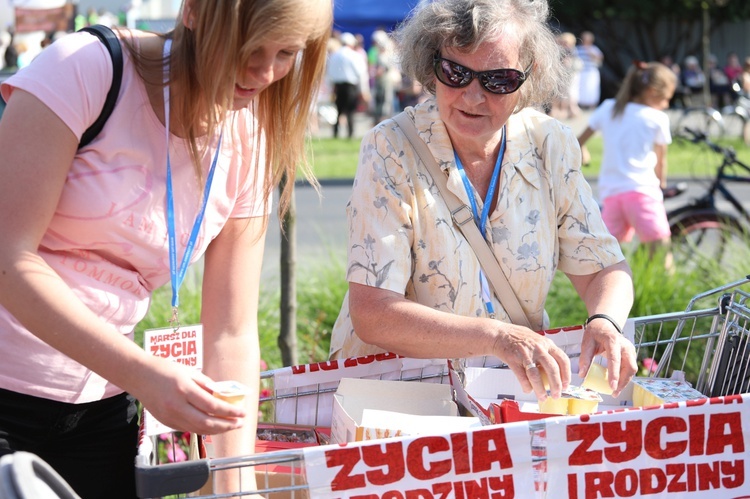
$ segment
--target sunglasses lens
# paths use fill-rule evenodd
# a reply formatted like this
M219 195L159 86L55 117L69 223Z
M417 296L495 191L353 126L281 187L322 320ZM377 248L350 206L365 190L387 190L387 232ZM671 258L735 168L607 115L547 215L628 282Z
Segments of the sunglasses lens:
M466 85L471 79L471 73L464 70L463 67L450 61L443 59L439 59L436 64L436 74L439 80L446 85L451 87L458 88Z
M512 69L503 69L482 74L482 82L484 87L490 92L503 94L515 92L521 85L523 81L523 73Z
M435 73L439 81L448 86L454 88L466 87L475 77L479 78L481 84L487 91L497 94L507 94L515 92L524 82L526 78L526 74L515 69L500 69L481 72L475 72L467 68L449 60L436 56L434 64Z

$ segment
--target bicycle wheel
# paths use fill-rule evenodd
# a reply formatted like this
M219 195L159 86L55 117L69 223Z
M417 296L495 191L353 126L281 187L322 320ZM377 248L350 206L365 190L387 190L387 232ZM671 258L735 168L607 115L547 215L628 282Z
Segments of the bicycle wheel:
M722 112L722 116L724 128L724 136L728 138L738 138L742 139L744 138L743 134L748 118L747 114L743 114L733 108L726 112Z
M725 132L724 125L721 113L713 108L705 107L687 108L680 118L676 127L678 132L682 131L687 128L703 134L710 138L722 138Z
M684 213L677 218L670 221L672 248L676 264L686 265L717 264L725 268L730 268L734 266L733 258L746 254L749 238L746 230L739 220L732 215L712 210L703 210Z

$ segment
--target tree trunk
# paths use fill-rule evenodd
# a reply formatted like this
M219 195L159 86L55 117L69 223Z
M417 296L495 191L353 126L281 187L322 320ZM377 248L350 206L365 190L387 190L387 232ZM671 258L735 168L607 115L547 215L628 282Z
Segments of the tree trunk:
M278 340L283 366L298 365L297 349L296 320L297 303L296 296L296 208L294 191L290 200L289 208L282 221L282 231L280 243L280 273L281 279L280 288L281 292L280 301L280 328ZM282 192L287 179L285 175L279 188Z
M712 107L712 102L710 90L710 78L709 59L711 54L710 47L710 36L711 32L709 6L707 1L702 2L703 10L703 25L702 38L703 66L704 78L705 82L703 88L703 97L704 105L708 107Z

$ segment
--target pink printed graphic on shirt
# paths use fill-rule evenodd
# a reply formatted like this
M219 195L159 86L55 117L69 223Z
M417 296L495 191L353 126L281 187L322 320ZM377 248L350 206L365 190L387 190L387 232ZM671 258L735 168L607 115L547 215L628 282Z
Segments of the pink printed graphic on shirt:
M56 216L81 220L93 220L110 218L123 211L132 208L150 195L153 185L152 178L142 165L121 166L111 170L101 170L72 174L68 178L69 185L74 185L88 177L97 177L112 176L112 180L101 178L101 184L111 185L113 181L120 185L142 185L143 190L139 193L131 193L135 196L131 200L126 199L124 204L120 206L108 199L94 198L87 199L85 205L80 206L82 212L76 213L74 209L66 213L64 209L57 208Z

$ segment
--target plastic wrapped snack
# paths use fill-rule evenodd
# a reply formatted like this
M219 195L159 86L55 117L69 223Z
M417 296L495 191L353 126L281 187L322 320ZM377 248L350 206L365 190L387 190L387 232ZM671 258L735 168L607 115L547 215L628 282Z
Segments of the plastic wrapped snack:
M599 394L592 390L581 387L570 386L569 391L571 396L568 400L568 415L590 414L596 412L598 409L598 405L602 400Z
M661 405L667 403L706 398L706 396L693 388L688 382L674 379L656 378L641 378L637 377L632 380L634 386L633 391L633 407L643 407Z
M235 405L238 405L243 403L248 390L246 386L236 381L230 380L225 381L215 382L208 387L211 389L214 396Z
M571 386L563 391L560 398L556 399L549 397L545 400L539 403L539 412L545 414L574 415L585 414L589 414L597 411L598 405L602 400L599 394L591 390L581 387Z

